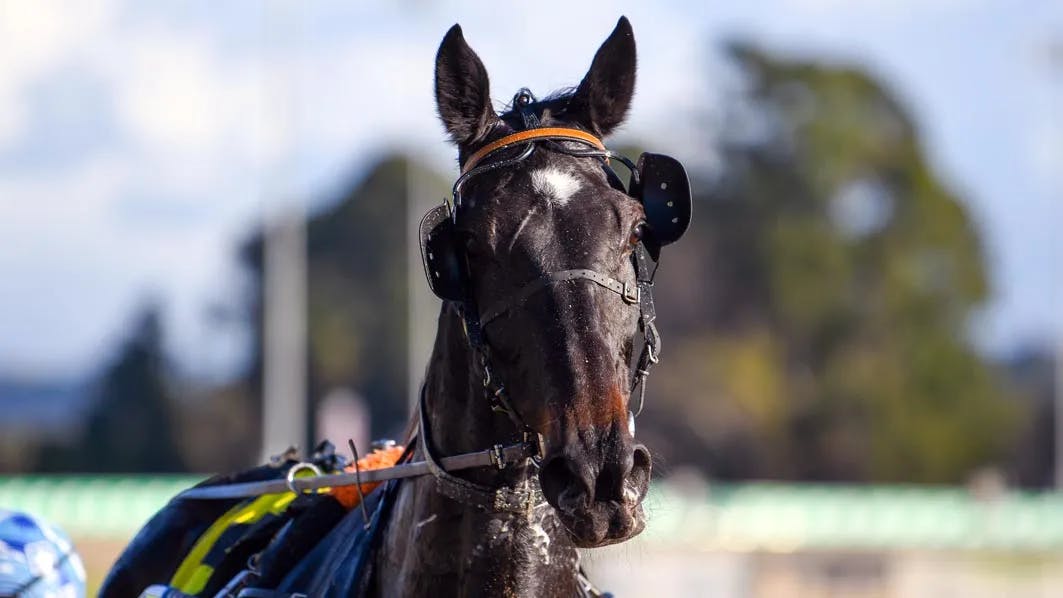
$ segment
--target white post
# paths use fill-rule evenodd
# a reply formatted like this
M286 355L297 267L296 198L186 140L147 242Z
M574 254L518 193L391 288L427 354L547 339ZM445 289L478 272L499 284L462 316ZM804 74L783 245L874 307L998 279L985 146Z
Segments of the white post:
M291 445L298 445L306 451L307 423L306 377L306 245L304 215L301 209L291 208L283 211L273 224L268 225L264 239L264 346L262 455L264 459L281 452Z
M288 147L292 143L291 122L294 117L294 89L289 65L284 61L268 64L264 83L263 126L272 128L285 147L281 164L266 165L268 174L264 183L263 218L263 400L261 457L263 461L293 445L307 451L308 402L306 394L307 292L305 210L303 203L292 191L291 171L289 164L295 157ZM287 47L293 37L287 33L300 29L298 6L280 1L264 5L263 37L265 47L275 42Z

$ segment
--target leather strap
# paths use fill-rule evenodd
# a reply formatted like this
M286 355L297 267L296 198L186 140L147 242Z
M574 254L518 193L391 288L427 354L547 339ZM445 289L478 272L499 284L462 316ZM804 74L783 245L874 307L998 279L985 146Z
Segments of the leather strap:
M631 394L634 395L635 390L639 390L637 407L629 407L629 412L635 416L640 414L645 402L646 383L651 369L659 360L661 341L655 324L656 314L652 291L653 279L656 269L655 264L651 268L651 258L644 244L640 244L634 253L633 257L639 294L639 304L640 312L639 327L644 339L643 346L635 366L635 371L632 379Z
M425 400L426 394L422 386L418 408L419 418L418 438L425 463L435 479L437 491L451 499L487 512L527 512L545 500L539 489L536 476L529 476L526 488L521 489L502 486L497 488L481 485L449 474L441 464L446 458L438 459L432 454L430 434L427 422ZM534 454L529 454L526 458L537 455L537 449Z
M640 300L638 287L632 287L613 278L588 269L573 269L548 273L527 284L512 294L496 302L483 312L479 323L481 330L491 321L512 309L522 306L530 297L553 283L580 280L588 280L619 295L629 304L637 304Z
M379 482L396 479L432 474L432 466L422 461L396 465L391 467L371 470L364 470L359 473L346 473L293 479L291 485L284 479L200 487L187 490L177 495L176 499L224 499L243 498L290 491L309 492L331 487L352 485L360 483ZM502 466L520 462L537 454L539 449L531 443L520 443L493 449L444 457L433 464L446 472L488 466Z
M462 166L461 173L465 174L474 168L476 164L493 152L521 143L536 140L552 139L557 140L571 140L580 141L596 147L603 151L607 150L604 144L598 137L586 132L576 129L564 127L543 127L517 132L503 137L482 147L471 155Z

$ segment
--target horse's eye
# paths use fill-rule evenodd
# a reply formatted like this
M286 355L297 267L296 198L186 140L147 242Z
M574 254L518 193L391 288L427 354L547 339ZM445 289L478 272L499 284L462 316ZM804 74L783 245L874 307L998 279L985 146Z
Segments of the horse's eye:
M632 231L629 237L628 241L631 246L636 246L642 241L645 225L645 223L639 223Z

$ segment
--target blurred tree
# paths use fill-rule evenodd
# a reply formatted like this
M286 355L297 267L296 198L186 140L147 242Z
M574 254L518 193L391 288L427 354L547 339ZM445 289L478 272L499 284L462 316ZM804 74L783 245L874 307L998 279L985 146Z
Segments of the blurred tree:
M857 69L780 60L745 45L729 48L749 86L731 107L723 148L723 175L697 183L695 230L666 259L658 284L665 339L671 339L642 428L670 463L693 461L718 476L842 480L953 482L962 480L973 468L1000 459L1013 434L1016 408L966 337L967 317L988 296L981 244L961 201L940 182L927 164L913 120L885 88Z
M336 200L310 218L307 228L308 256L308 392L313 402L319 400L333 387L353 388L368 400L374 435L398 435L407 421L407 342L408 332L407 267L408 245L408 231L417 225L420 214L408 213L407 202L409 180L415 176L430 181L439 180L439 190L447 189L446 181L407 158L395 155L382 158ZM253 282L254 354L247 382L252 388L260 389L262 354L261 350L262 236L259 232L247 243L241 252ZM344 439L330 439L337 444Z
M80 437L75 443L65 446L46 446L41 449L39 469L57 471L106 472L172 472L185 470L175 440L175 422L173 401L166 378L161 326L158 308L153 305L143 309L136 319L132 333L110 365L106 366L95 390L95 403Z

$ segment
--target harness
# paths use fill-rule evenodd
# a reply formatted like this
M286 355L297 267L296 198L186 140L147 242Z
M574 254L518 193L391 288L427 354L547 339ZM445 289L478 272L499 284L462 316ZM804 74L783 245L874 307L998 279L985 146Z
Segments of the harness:
M484 336L485 326L523 307L530 298L558 283L588 283L618 296L624 307L639 310L638 329L644 340L632 369L631 396L638 390L638 401L628 412L628 428L634 436L635 420L644 407L646 382L651 369L659 360L661 341L655 323L656 315L652 289L661 247L679 239L690 224L691 196L687 174L678 160L659 154L643 153L636 163L608 149L596 136L578 129L563 127L541 127L532 92L522 88L512 102L525 128L488 143L466 159L452 189L452 199L428 211L419 224L422 259L430 289L461 316L466 337L483 373L483 393L490 410L507 415L517 432L513 443L496 445L484 450L444 457L435 455L426 411L424 386L419 397L416 439L423 461L402 460L398 465L371 470L322 475L312 463L296 463L285 478L193 488L180 493L176 499L211 500L255 497L270 498L269 507L256 505L252 512L270 511L278 497L326 491L330 488L367 484L431 474L437 491L454 500L486 512L526 513L544 502L536 475L529 476L520 488L486 486L454 475L457 470L485 467L505 468L530 463L536 468L544 452L542 436L526 423L510 400L504 384L492 370L489 345ZM570 269L546 273L480 311L476 305L468 279L469 262L454 229L463 212L462 189L473 177L519 164L539 149L600 161L610 184L640 202L646 215L646 232L630 255L635 276L634 285L590 269ZM609 165L611 159L627 166L631 182L625 187ZM578 581L585 596L605 596L595 588L580 569ZM244 588L241 596L294 596L289 593ZM189 577L205 574L200 570L189 570ZM319 475L299 477L308 471Z
M624 304L639 308L639 329L644 341L635 365L629 390L632 396L638 390L638 401L628 414L628 428L634 436L636 418L644 408L646 384L651 368L659 362L661 340L655 325L656 314L652 291L653 281L661 246L677 241L689 226L691 211L690 187L685 171L679 162L665 155L644 153L636 164L609 149L594 135L578 129L563 127L540 127L534 97L528 89L521 89L512 102L525 128L488 143L466 159L452 189L453 202L446 202L427 212L420 224L422 258L429 285L435 294L458 309L470 347L477 356L484 374L484 394L490 408L507 416L524 439L538 434L528 426L509 400L503 383L492 373L489 347L484 336L485 327L501 316L521 308L531 297L555 284L586 281L618 295ZM532 155L539 147L568 155L599 160L612 186L625 192L643 205L648 230L631 255L636 279L633 286L602 273L588 269L574 269L551 272L529 282L513 293L479 310L468 283L469 263L454 230L462 212L462 189L470 179L482 174L517 165ZM608 165L612 159L624 164L631 173L631 182L626 188Z

